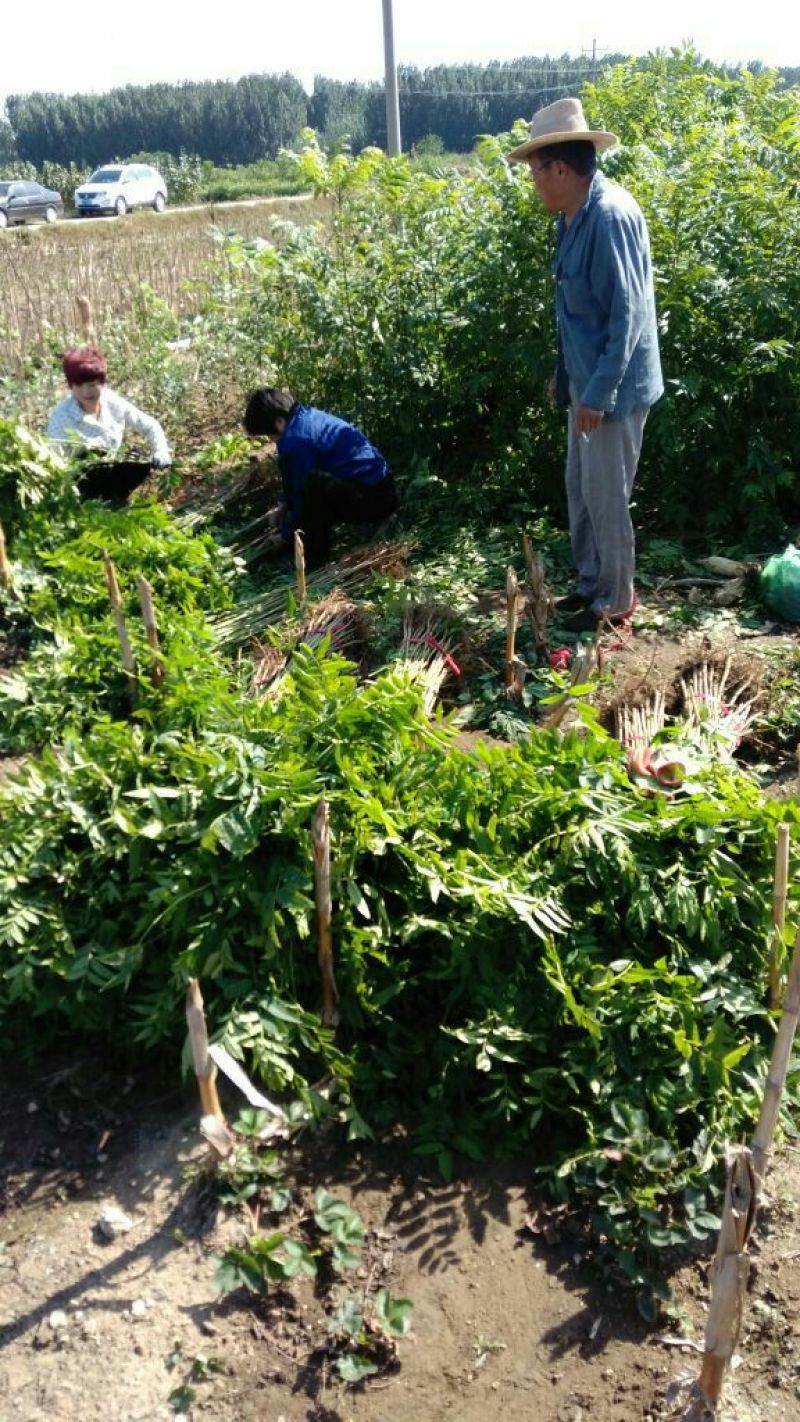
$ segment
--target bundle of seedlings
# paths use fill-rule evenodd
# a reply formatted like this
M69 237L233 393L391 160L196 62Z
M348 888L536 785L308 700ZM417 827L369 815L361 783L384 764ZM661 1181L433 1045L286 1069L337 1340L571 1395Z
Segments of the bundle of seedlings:
M404 614L402 640L396 656L390 663L392 669L401 671L422 690L424 708L427 715L432 716L441 691L449 676L461 677L461 668L455 657L458 648L456 640L448 626L447 615L444 610L431 605L417 604L408 606Z
M274 644L255 639L253 648L254 656L254 666L250 684L250 695L257 698L273 694L285 674L288 663L288 656L286 652Z
M628 772L635 783L648 788L671 791L677 789L683 782L686 772L686 762L666 744L658 744L658 738L664 730L666 721L665 695L662 689L656 689L643 701L633 703L626 701L619 703L614 710L615 737L627 750Z
M261 636L266 628L280 622L286 617L290 598L294 598L294 576L287 574L269 588L209 621L215 645L221 649L233 649ZM366 584L374 573L390 573L405 563L409 549L408 543L386 543L358 551L307 575L307 595L309 600L320 599L336 590L343 595L351 596Z
M665 700L663 691L655 690L645 702L633 705L624 702L615 708L614 715L616 739L627 749L629 765L636 769L650 750L659 732L663 730L665 723Z
M716 753L726 758L733 758L754 719L757 694L749 667L747 675L733 670L732 658L729 654L723 664L713 658L705 658L686 667L679 678L684 700L684 723L693 740L712 744Z
M239 528L224 541L235 555L250 565L262 558L283 550L284 540L281 531L281 511L270 498L270 506Z
M302 626L294 642L295 647L302 644L316 648L327 642L328 651L352 660L358 660L365 638L365 616L357 603L335 590L320 602ZM257 644L258 657L251 682L251 694L258 697L278 695L291 668L290 657L275 644Z
M366 617L360 605L337 589L322 600L314 610L300 640L315 649L328 639L329 650L354 661L363 647L366 631Z
M173 503L176 521L182 529L189 532L200 528L228 509L241 505L251 492L253 485L253 474L249 472L231 477L210 487L206 481L183 489L184 496L178 505L177 498Z

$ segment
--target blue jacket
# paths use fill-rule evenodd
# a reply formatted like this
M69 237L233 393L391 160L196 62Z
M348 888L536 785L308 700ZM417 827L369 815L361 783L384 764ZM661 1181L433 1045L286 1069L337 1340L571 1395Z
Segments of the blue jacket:
M300 526L303 490L307 477L314 472L324 472L342 480L352 480L367 485L374 485L382 481L389 472L386 460L359 429L334 415L313 407L298 405L276 443L280 463L287 514L283 529L284 537L289 537Z
M663 393L649 237L644 217L633 196L598 172L593 178L586 201L568 228L564 216L559 220L555 260L556 304L559 344L558 398L566 404L568 382L574 385L583 406L604 411L609 419L622 418L634 411L649 408Z

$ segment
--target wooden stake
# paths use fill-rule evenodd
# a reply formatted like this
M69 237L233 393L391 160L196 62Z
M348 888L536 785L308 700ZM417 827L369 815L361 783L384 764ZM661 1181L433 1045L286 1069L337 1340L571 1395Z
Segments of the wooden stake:
M779 824L777 834L773 899L773 918L774 928L770 955L769 972L769 999L771 1008L776 1011L780 1004L782 969L784 954L784 939L789 861L790 830L788 824Z
M800 931L794 944L782 1014L774 1044L758 1123L751 1142L752 1157L760 1196L767 1168L800 1012Z
M164 684L165 676L165 670L160 648L157 625L152 599L152 589L147 579L139 575L136 580L144 624L149 645L153 653L153 661L150 673L152 684L157 688Z
M332 934L332 905L330 885L330 836L329 807L324 797L319 803L313 824L313 844L319 953L322 988L321 1022L324 1027L334 1027L338 1019L336 1008L338 997L334 974Z
M506 587L506 642L504 676L504 683L508 694L517 693L519 689L519 677L516 662L515 648L517 624L518 594L518 581L514 568L509 566L507 570Z
M2 524L0 524L0 581L5 589L10 591L13 585L13 579L11 567L7 555L6 542Z
M746 1249L761 1198L800 1011L800 936L798 932L794 946L782 1016L774 1044L759 1119L749 1150L740 1147L735 1154L729 1170L722 1223L713 1273L713 1286L705 1337L705 1351L698 1387L705 1404L715 1411L721 1394L725 1372L734 1353L739 1334L749 1268Z
M729 1164L723 1213L716 1254L712 1269L712 1287L705 1333L704 1356L698 1385L704 1401L715 1410L720 1400L725 1375L735 1351L740 1332L750 1264L746 1246L754 1223L757 1197L756 1181L750 1150L741 1146L733 1154Z
M296 583L298 603L302 606L306 604L307 596L305 556L302 530L296 530L294 534L294 555L296 574Z
M224 1124L224 1118L218 1096L216 1084L216 1067L210 1055L203 1000L197 979L190 979L187 986L186 1005L186 1014L193 1064L198 1083L203 1116L212 1116Z
M103 559L107 586L121 651L121 661L128 680L128 693L131 706L136 706L137 683L135 662L128 634L115 567L107 551L103 549Z

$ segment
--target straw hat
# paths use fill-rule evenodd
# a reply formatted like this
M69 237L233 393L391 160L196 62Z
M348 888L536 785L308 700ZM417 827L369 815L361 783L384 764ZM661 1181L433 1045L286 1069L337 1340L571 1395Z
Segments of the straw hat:
M601 152L617 145L620 141L615 134L603 131L593 131L588 129L580 100L576 98L563 98L537 111L533 117L530 127L530 136L527 141L506 155L510 162L524 161L536 150L548 144L571 141L589 141L593 143L597 151Z

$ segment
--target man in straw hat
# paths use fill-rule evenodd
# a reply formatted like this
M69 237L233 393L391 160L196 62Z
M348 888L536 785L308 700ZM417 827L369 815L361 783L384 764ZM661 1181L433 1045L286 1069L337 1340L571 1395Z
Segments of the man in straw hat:
M560 602L561 610L572 613L566 624L575 632L593 631L602 619L623 620L634 608L635 543L629 507L648 410L663 392L648 231L642 212L630 194L597 171L597 154L618 144L614 134L588 129L579 99L567 97L535 113L528 140L508 155L509 161L528 162L542 205L559 218L555 261L558 362L548 393L558 404L569 407L566 486L573 557L579 576L577 591Z

